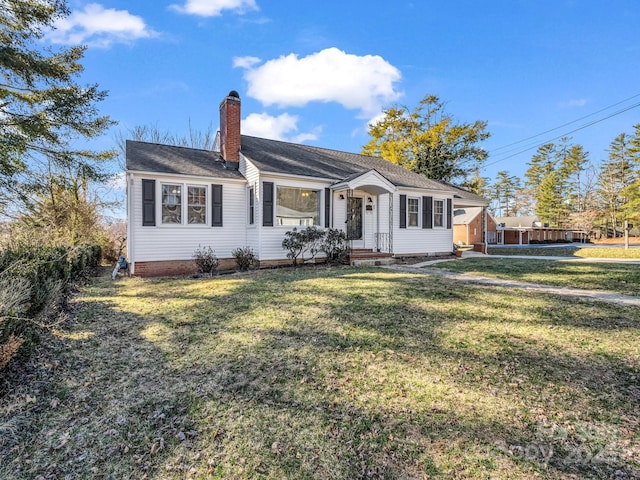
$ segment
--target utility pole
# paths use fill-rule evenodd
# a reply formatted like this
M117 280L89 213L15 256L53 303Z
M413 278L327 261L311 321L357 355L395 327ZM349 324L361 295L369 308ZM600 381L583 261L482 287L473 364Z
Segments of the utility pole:
M629 231L632 226L627 219L624 222L624 246L625 250L629 248Z

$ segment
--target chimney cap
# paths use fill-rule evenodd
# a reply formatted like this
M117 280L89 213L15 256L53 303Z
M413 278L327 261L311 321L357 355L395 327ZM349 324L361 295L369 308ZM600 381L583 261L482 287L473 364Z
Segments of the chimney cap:
M237 91L233 90L231 90L228 95L228 97L240 98L239 93Z

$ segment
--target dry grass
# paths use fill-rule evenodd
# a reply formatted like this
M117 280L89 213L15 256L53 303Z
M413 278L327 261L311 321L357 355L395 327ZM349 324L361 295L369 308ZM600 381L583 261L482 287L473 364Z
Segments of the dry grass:
M5 396L0 413L0 478L235 478L608 478L639 478L639 446L640 310L531 293L461 284L440 278L387 271L345 268L271 271L202 280L98 279L75 300L76 320L40 355L34 380Z

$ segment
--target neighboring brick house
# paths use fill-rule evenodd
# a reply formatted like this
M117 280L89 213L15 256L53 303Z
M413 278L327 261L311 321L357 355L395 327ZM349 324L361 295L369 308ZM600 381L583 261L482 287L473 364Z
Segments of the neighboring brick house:
M213 151L134 141L127 141L126 150L128 253L132 274L146 276L194 273L193 252L200 246L211 246L221 260L223 268L233 268L232 250L246 245L255 251L261 266L289 263L281 244L286 232L293 228L313 225L323 228L338 228L347 232L352 251L394 257L449 255L453 248L453 209L464 206L487 206L486 200L452 185L432 180L380 158L242 135L239 95L234 90L220 103L220 128Z
M495 219L497 226L497 243L508 245L524 245L532 243L545 243L564 242L583 241L588 237L586 233L579 230L550 227L546 224L541 222L537 216L522 216L518 217L498 217Z
M492 216L487 212L486 207L466 207L464 208L458 208L454 209L454 221L453 236L455 245L473 245L477 243L481 243L496 244L496 223Z

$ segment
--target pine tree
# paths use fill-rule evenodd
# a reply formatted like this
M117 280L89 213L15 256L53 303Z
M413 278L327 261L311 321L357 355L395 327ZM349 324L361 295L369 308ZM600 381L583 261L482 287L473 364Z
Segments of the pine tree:
M600 193L604 204L605 221L608 226L607 230L611 230L614 237L618 236L622 227L625 205L629 204L630 197L626 194L635 192L630 188L635 179L634 168L637 162L637 155L633 141L626 133L621 133L611 142L608 159L601 164L599 176Z
M113 157L113 152L96 152L72 146L79 139L87 140L103 133L114 123L107 117L98 115L96 104L107 95L95 85L80 85L75 81L83 69L80 62L86 47L76 47L55 51L41 46L46 30L53 28L55 21L69 14L64 0L0 0L0 192L4 198L23 199L28 191L14 187L18 185L26 189L37 187L32 168L34 162L53 162L67 167L72 164L88 178L97 178L101 175L99 164ZM21 176L20 181L16 183L16 177Z

